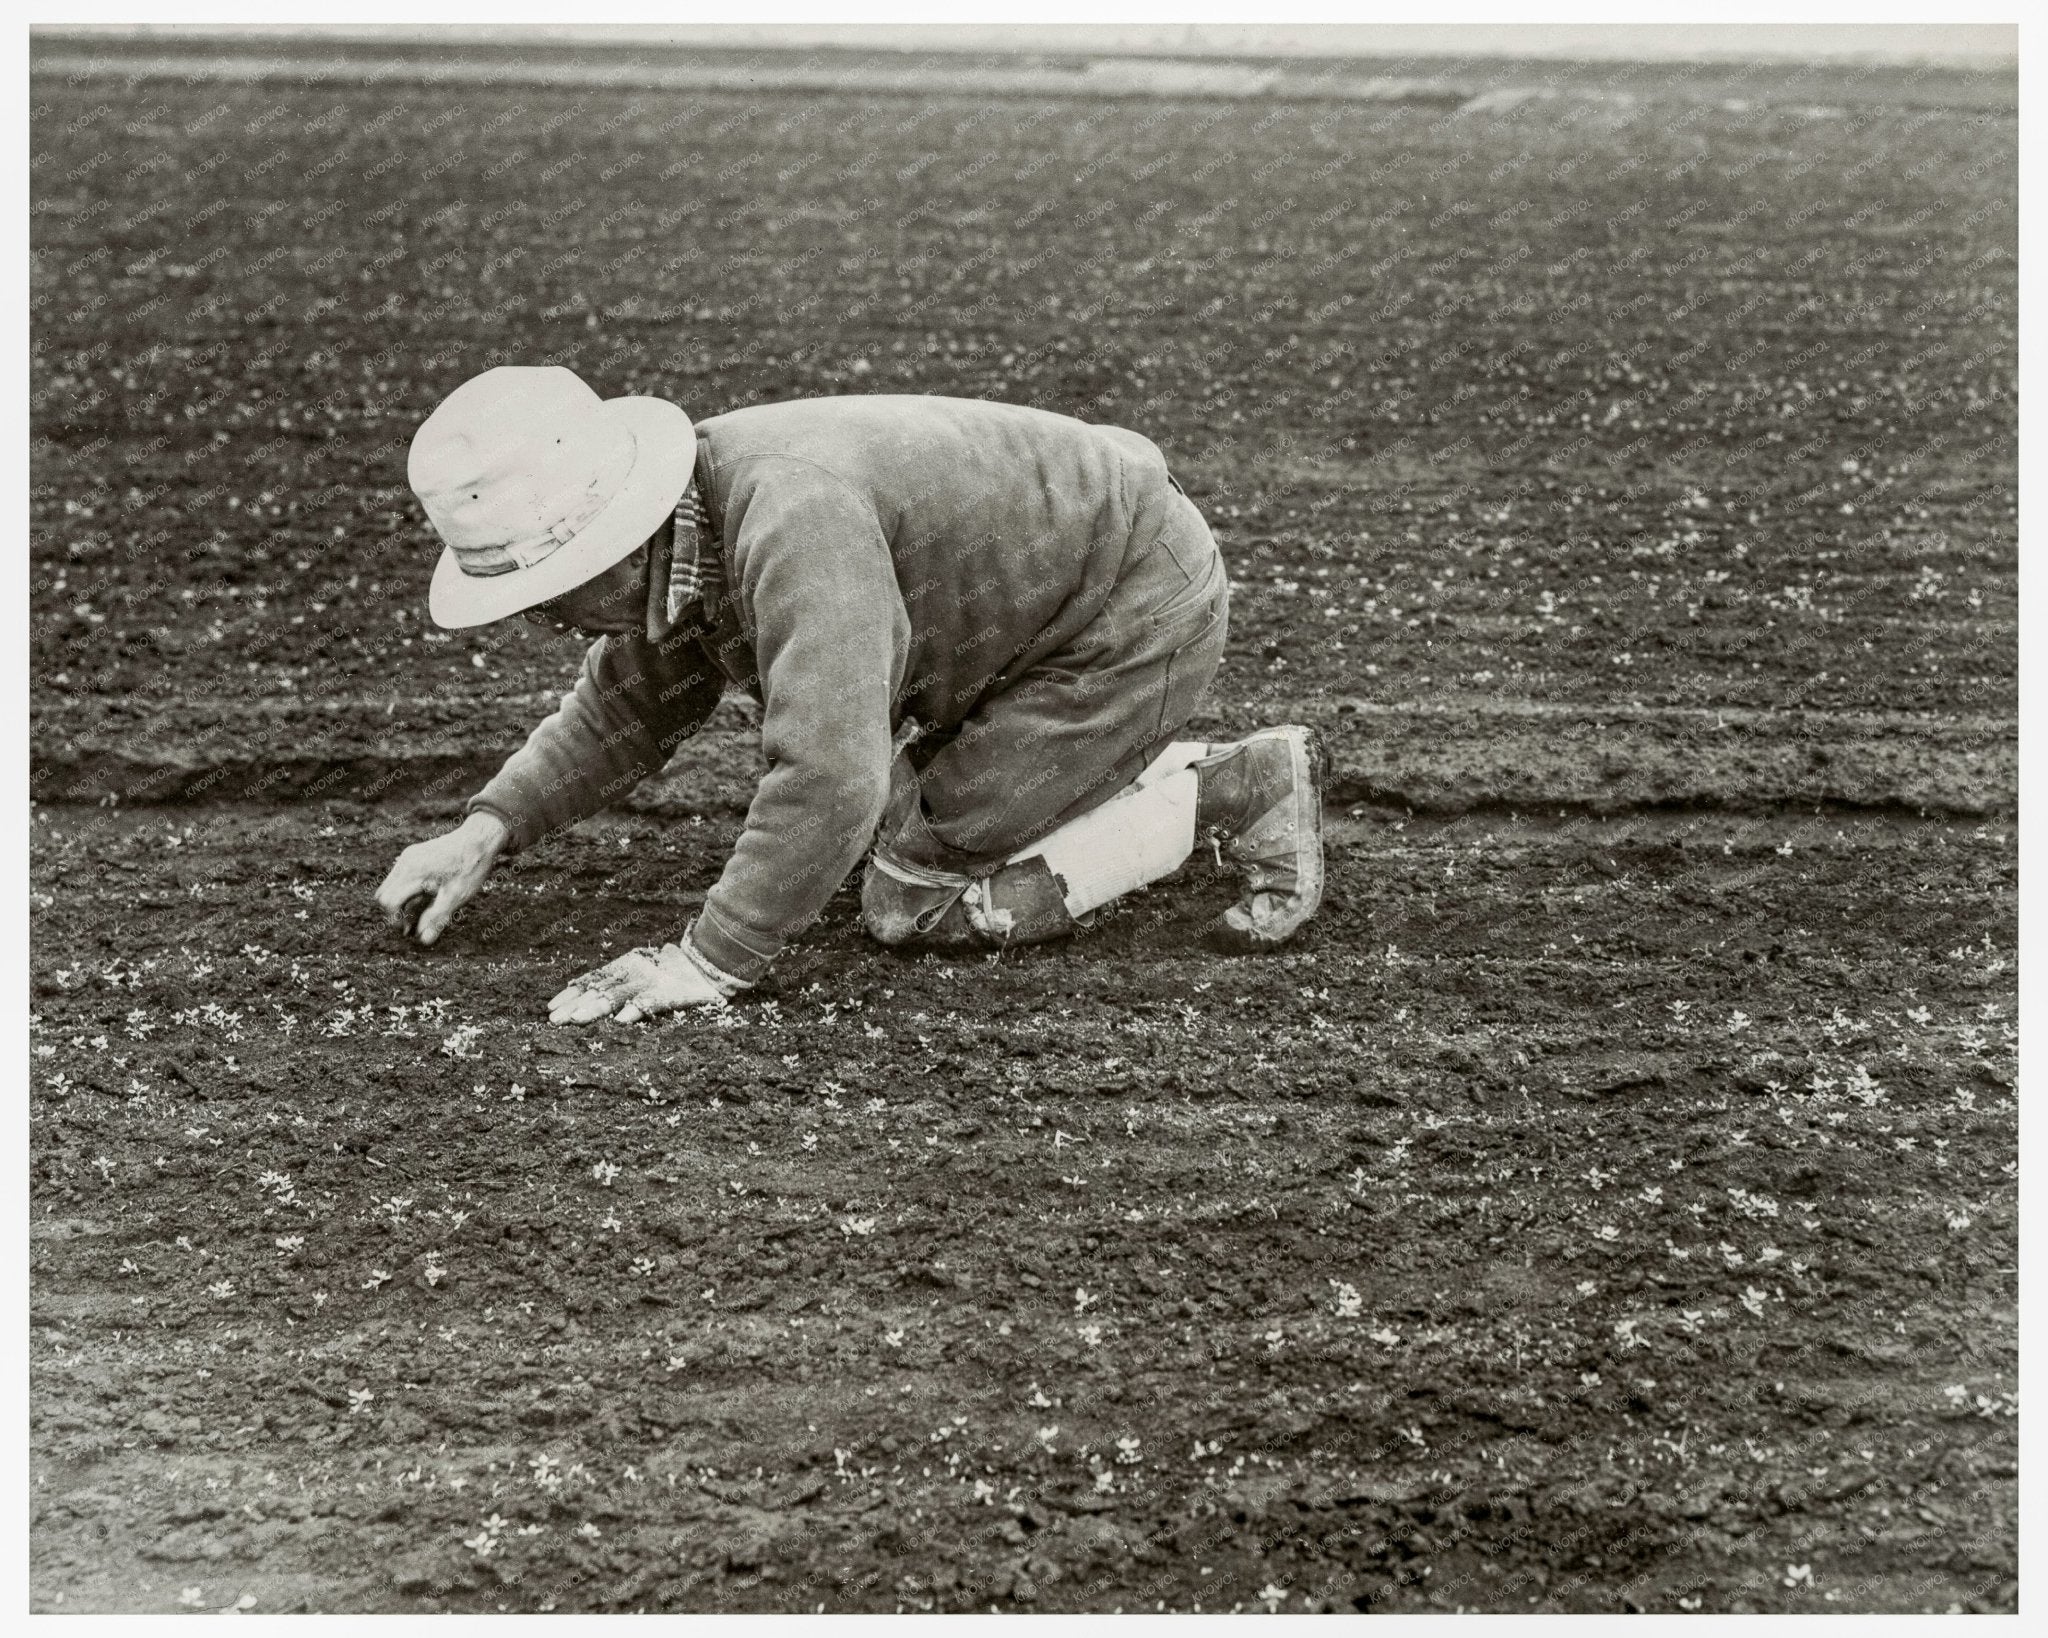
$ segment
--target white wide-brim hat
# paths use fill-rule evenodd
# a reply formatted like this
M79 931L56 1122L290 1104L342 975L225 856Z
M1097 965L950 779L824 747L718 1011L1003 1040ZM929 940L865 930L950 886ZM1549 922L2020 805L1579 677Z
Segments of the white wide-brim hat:
M444 547L429 590L429 613L443 629L469 628L505 618L582 585L631 554L671 514L693 476L696 448L693 426L681 408L660 398L632 397L603 400L572 371L558 366L499 366L474 377L452 392L419 428L409 450L408 479Z

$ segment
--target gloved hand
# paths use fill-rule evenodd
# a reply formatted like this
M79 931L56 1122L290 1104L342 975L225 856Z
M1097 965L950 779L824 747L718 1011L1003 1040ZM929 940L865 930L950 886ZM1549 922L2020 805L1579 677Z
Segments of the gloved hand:
M550 1022L584 1024L610 1015L627 1024L686 1006L725 1006L728 991L698 959L693 959L679 943L671 943L660 948L644 947L629 952L572 982L549 1001Z

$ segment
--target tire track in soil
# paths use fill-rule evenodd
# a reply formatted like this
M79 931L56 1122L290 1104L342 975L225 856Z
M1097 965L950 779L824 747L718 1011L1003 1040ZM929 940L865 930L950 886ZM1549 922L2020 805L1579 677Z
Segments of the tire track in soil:
M1659 708L1612 703L1599 707L1453 697L1402 705L1325 694L1275 703L1280 714L1317 726L1333 756L1327 791L1336 806L1369 803L1442 815L1561 806L1609 815L1644 807L1758 811L1795 803L1965 815L2008 813L2017 796L2017 721L2000 714ZM487 782L530 726L535 706L523 698L478 701L441 732L409 724L396 730L352 700L332 699L319 711L203 700L157 716L152 743L104 720L103 706L46 708L37 718L30 794L59 803L217 803L305 799L408 800L466 792ZM630 800L653 811L744 813L761 772L757 714L732 701ZM1190 723L1189 733L1221 739L1237 729L1211 706Z
M1332 827L1330 905L1299 950L1263 961L1207 955L1198 934L1229 891L1199 862L1073 946L958 962L897 959L861 939L851 890L731 1020L567 1035L534 1020L547 993L597 956L673 933L722 860L730 824L627 814L596 821L513 863L438 952L400 947L368 913L368 892L423 814L336 803L164 811L38 809L33 859L33 1592L38 1608L173 1608L182 1587L267 1609L1142 1607L1517 1608L2012 1608L2015 1601L2014 837L2008 825L1846 817L1352 818Z

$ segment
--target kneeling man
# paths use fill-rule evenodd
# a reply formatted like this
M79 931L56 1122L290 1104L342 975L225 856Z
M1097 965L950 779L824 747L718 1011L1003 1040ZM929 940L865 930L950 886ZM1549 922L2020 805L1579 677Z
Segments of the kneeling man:
M633 951L574 981L549 1003L552 1022L632 1021L690 1004L716 1004L756 981L866 855L862 919L875 940L917 948L989 948L1066 936L1101 906L1178 868L1204 836L1241 871L1245 892L1214 926L1223 948L1256 951L1288 940L1318 908L1322 887L1320 748L1309 729L1287 725L1223 745L1176 740L1218 667L1227 631L1228 579L1212 533L1148 439L1023 406L922 396L858 396L756 405L693 425L677 406L657 398L602 399L562 367L499 367L465 382L418 429L408 477L444 547L428 596L435 623L456 630L515 616L596 637L574 689L474 799L462 827L404 851L377 894L386 914L431 945L501 857L619 800L704 723L729 685L759 700L767 767L724 872L675 943Z

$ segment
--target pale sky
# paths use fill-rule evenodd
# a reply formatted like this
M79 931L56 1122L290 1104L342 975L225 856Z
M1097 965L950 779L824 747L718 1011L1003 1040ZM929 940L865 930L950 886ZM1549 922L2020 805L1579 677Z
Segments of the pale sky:
M600 40L736 46L839 46L916 51L1152 52L1185 55L1459 56L1558 57L1635 60L1768 59L1994 62L2018 58L2017 27L2003 24L1361 24L1327 25L1272 24L1046 23L901 25L799 24L753 25L545 25L523 28L343 24L156 26L109 25L92 33L237 33L333 37Z

